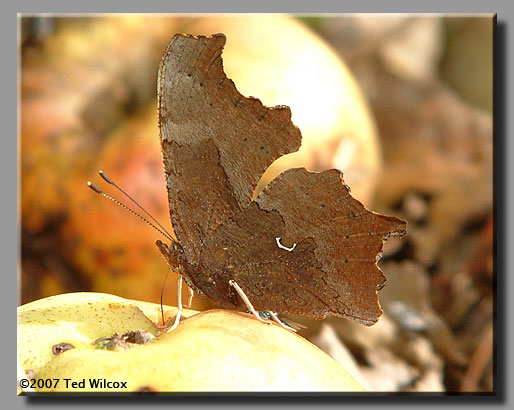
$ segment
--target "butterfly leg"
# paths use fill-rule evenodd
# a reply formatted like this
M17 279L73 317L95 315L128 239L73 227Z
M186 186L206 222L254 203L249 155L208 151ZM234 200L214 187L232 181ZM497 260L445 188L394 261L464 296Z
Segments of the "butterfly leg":
M273 320L282 327L286 329L291 331L296 332L296 329L295 329L288 325L284 322L278 318L278 317L275 313L271 311L267 311Z
M188 286L189 292L189 297L187 305L186 305L188 309L191 308L192 301L194 294L194 290L189 287Z
M182 275L179 275L179 277L177 285L178 290L177 291L177 305L178 309L174 324L166 331L167 333L173 331L178 326L182 312L183 308L182 303L182 287L183 279Z
M268 324L272 323L262 318L259 314L255 309L246 295L242 289L237 283L237 282L233 280L229 280L229 284L234 287L237 292L239 295L243 300L246 306L250 311L260 322Z

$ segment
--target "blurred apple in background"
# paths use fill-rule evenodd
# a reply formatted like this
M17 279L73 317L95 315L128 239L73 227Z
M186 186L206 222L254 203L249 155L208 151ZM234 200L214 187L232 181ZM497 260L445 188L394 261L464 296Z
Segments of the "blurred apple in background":
M120 198L110 187L100 184L96 172L101 169L134 197L165 226L170 226L158 135L156 105L156 78L159 61L168 42L176 32L206 35L221 32L228 37L223 57L225 70L242 94L259 98L268 106L282 104L291 106L293 122L302 130L303 142L300 152L278 159L263 177L258 190L286 168L301 166L314 170L337 168L342 170L354 196L365 204L369 204L381 163L380 149L372 117L358 85L344 64L324 41L296 19L285 15L257 15L253 16L60 18L21 18L21 97L21 120L20 139L22 261L21 302L69 291L99 291L142 300L158 301L167 267L154 244L159 234L136 218L88 189L85 182L90 180L108 193ZM173 273L168 280L165 296L167 303L175 303L176 277ZM194 297L193 308L200 310L211 305L200 297Z

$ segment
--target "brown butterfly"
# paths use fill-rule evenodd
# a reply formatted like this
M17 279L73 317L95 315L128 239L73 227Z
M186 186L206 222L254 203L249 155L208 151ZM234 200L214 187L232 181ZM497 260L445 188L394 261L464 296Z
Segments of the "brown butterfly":
M367 325L375 323L382 312L378 303L377 290L383 286L386 279L376 264L385 240L388 236L405 234L406 222L396 217L382 215L369 211L358 201L352 198L339 170L333 169L319 173L300 168L287 170L277 177L252 202L252 195L260 178L273 161L283 155L299 150L302 134L292 122L290 108L285 106L266 107L256 98L242 96L224 73L221 55L226 39L222 33L207 37L176 34L170 43L163 57L158 74L158 104L160 136L172 224L177 238L168 246L157 240L158 245L172 269L179 273L191 288L228 308L244 306L245 295L256 309L321 319L328 314L345 317Z

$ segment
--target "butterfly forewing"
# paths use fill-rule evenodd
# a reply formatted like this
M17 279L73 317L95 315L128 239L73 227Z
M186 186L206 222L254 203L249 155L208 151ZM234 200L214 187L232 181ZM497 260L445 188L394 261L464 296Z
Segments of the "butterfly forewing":
M274 160L283 155L298 150L301 143L301 133L290 120L291 114L288 107L267 108L257 99L244 97L237 91L233 82L227 78L223 70L221 55L225 42L225 35L219 34L211 37L176 35L168 46L161 63L158 76L159 128L172 223L177 237L184 248L189 262L196 263L203 244L221 223L249 204L256 185L263 173Z

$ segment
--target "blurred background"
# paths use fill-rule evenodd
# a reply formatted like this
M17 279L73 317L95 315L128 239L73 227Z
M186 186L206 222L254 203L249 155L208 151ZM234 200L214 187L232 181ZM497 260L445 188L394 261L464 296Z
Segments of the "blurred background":
M368 328L336 317L320 321L292 318L308 326L299 333L340 361L352 361L354 376L370 391L490 391L494 388L493 338L494 328L492 98L494 20L492 16L376 15L295 16L279 15L194 16L152 15L65 17L36 15L19 17L19 142L21 263L19 282L20 304L63 292L94 291L158 303L167 266L154 243L160 234L86 187L89 180L120 198L96 173L101 168L165 226L170 226L157 126L156 77L161 56L174 33L209 34L224 32L228 39L223 57L225 70L242 94L256 96L266 105L288 104L303 135L302 150L275 162L259 184L259 189L280 172L294 165L314 170L341 168L354 196L374 211L398 216L408 221L408 236L388 240L380 265L389 280L379 294L384 314L376 325ZM171 273L166 284L164 304L176 304L176 274ZM196 295L192 307L201 311L215 306Z

